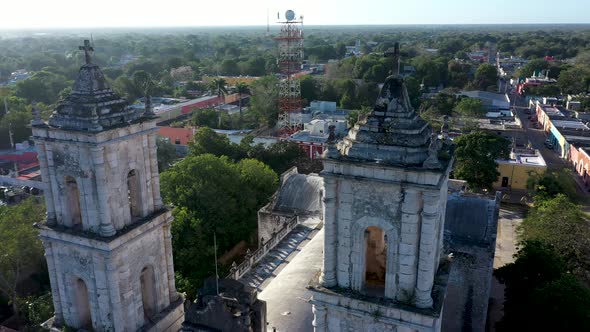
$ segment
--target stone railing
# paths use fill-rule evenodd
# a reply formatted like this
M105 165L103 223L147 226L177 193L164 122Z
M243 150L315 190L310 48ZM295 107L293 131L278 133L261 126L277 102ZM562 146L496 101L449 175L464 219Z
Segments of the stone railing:
M19 187L26 186L39 189L42 190L46 190L46 186L44 182L40 181L26 180L19 179L6 176L0 176L0 185L3 185Z
M294 216L277 232L267 241L252 253L248 251L243 262L238 265L234 261L233 263L230 272L227 277L233 279L238 280L248 272L270 251L288 234L290 233L292 229L296 227L299 222L299 216Z

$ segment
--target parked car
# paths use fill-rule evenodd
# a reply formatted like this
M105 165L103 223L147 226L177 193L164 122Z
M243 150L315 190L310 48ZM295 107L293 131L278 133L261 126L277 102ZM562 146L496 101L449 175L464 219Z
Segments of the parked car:
M545 147L547 147L549 149L553 149L554 146L553 143L552 143L548 140L547 139L544 143Z

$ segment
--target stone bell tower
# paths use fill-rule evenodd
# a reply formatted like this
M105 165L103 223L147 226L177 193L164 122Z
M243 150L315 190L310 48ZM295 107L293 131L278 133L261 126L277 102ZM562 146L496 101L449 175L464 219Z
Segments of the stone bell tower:
M442 306L446 292L445 270L448 264L442 260L443 236L448 176L451 169L451 155L449 146L440 141L429 125L415 113L410 103L403 78L395 74L387 78L378 98L374 109L366 119L360 121L338 145L332 141L324 156L324 169L321 174L324 179L324 263L318 282L313 289L314 331L440 331Z
M175 289L170 230L171 214L162 203L159 188L159 175L157 167L155 119L151 113L141 113L129 108L127 102L115 94L108 85L99 67L92 63L90 42L80 47L85 53L86 62L81 68L70 95L60 102L48 123L33 124L33 135L36 143L43 181L47 187L45 194L47 217L46 223L38 225L45 250L51 284L55 316L47 325L57 327L63 326L98 331L177 331L183 319L183 300Z

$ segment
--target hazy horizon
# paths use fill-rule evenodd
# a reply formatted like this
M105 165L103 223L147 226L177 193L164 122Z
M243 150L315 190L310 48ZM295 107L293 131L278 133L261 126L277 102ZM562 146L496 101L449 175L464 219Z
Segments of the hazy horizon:
M288 9L294 10L298 16L303 15L305 24L314 26L429 25L461 25L570 24L590 24L590 1L562 0L557 7L554 2L547 0L523 0L516 2L509 0L498 0L492 3L463 0L424 0L420 2L397 2L389 0L370 0L362 2L354 0L327 0L323 1L301 0L296 2L283 0L266 0L247 3L236 0L227 0L223 2L202 3L186 0L170 0L157 4L136 1L105 0L95 3L88 2L91 9L81 8L79 0L31 0L27 1L10 1L4 4L0 20L0 30L71 29L94 28L127 28L224 27L265 26L284 19L284 12Z

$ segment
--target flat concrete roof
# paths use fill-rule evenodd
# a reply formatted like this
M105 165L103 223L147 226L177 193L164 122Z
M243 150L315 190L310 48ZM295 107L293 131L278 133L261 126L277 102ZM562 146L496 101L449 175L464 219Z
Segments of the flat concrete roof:
M328 135L320 137L316 136L311 136L311 132L304 130L293 134L289 139L290 140L300 141L305 142L320 143L324 143L328 140Z
M536 149L536 153L514 153L515 159L501 160L496 160L500 164L517 164L531 166L547 166L545 161L540 152Z
M584 130L590 130L584 123L578 120L552 120L551 122L554 127L561 128L573 129Z

